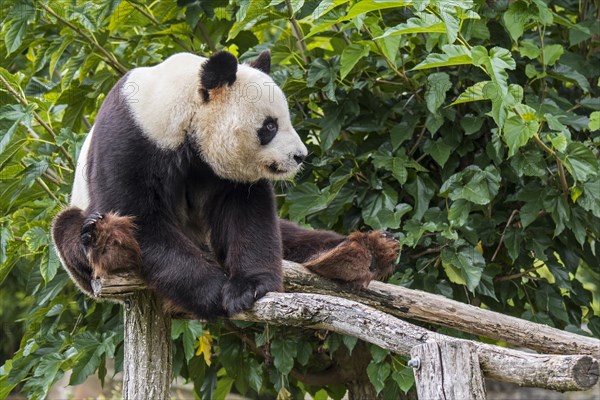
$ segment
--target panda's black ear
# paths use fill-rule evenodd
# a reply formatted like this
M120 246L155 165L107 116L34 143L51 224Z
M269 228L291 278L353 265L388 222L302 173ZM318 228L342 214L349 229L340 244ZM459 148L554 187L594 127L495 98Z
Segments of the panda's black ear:
M256 59L249 63L249 67L250 66L263 72L267 74L271 73L270 72L271 66L271 60L270 51L266 50L262 52L259 55Z
M203 92L227 85L231 85L235 82L238 65L238 61L234 55L225 51L219 51L210 56L208 60L203 63L201 71L201 84Z

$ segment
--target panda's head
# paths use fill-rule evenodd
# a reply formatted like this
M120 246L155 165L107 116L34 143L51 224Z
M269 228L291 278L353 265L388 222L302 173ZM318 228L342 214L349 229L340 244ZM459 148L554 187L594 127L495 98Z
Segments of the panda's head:
M219 177L240 182L251 182L265 178L275 180L288 179L295 175L307 154L307 149L292 126L286 98L281 90L268 75L270 68L270 52L264 52L254 61L249 64L238 65L237 59L230 53L222 51L214 54L200 65L198 94L200 98L197 112L193 115L189 132L202 157Z

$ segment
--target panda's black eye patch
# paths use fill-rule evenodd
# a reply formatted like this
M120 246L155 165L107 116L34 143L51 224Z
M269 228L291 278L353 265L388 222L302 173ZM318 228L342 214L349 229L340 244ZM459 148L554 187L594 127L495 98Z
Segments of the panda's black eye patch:
M269 143L275 136L278 130L277 120L271 117L267 117L263 122L262 127L258 131L258 136L261 145L265 145Z

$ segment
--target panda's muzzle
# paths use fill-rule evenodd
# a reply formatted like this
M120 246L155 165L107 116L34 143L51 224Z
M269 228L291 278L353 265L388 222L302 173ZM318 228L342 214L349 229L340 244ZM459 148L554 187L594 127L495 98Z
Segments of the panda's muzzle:
M288 170L283 170L279 168L278 164L274 162L268 166L269 171L275 174L285 174L289 172Z
M306 155L304 154L295 154L293 157L294 161L299 165L303 162L306 157Z
M290 166L286 165L288 168L283 169L279 163L275 162L271 163L268 168L271 173L278 174L287 174L296 169L300 166L306 157L306 155L302 153L298 153L291 156L289 162ZM296 164L291 164L293 159L293 162Z

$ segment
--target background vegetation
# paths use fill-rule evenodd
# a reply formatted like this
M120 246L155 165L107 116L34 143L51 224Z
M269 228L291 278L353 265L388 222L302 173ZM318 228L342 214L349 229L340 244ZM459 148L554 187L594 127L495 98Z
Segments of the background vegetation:
M0 398L17 389L34 398L44 398L51 384L71 369L70 384L76 385L95 372L104 379L107 359L115 357L117 371L122 361L122 327L119 305L92 302L79 294L60 265L49 238L50 220L67 203L78 151L106 93L129 68L156 64L175 52L188 51L204 55L225 48L246 62L267 47L273 53L274 77L288 96L295 126L311 151L306 167L294 185L278 185L281 215L303 224L345 232L358 229L388 229L404 244L398 269L389 282L434 293L573 332L600 337L598 240L600 233L600 117L598 0L455 1L297 0L62 1L4 0L1 5L0 78L0 297L1 341ZM344 378L371 383L382 397L395 400L412 386L412 373L400 357L336 334L242 323L174 321L174 373L194 382L197 397L221 399L231 390L255 398L260 395L299 398L307 391L317 399L342 398Z

